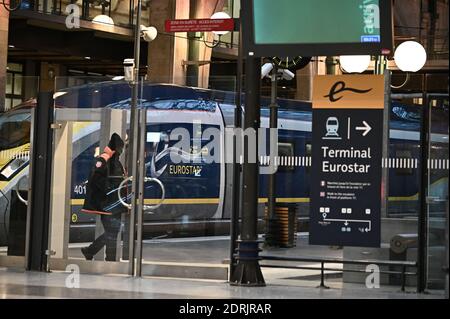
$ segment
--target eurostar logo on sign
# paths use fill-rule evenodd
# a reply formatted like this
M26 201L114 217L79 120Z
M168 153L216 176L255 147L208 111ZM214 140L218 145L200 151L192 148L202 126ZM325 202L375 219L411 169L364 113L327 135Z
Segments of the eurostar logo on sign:
M334 109L338 108L345 109L384 109L384 75L344 75L342 76L318 76L314 78L313 109Z
M383 75L346 75L342 76L317 76L314 80L312 137L312 163L310 223L310 244L350 246L379 247L380 243L381 189L382 174L381 162L387 127L383 121L385 104L385 80Z

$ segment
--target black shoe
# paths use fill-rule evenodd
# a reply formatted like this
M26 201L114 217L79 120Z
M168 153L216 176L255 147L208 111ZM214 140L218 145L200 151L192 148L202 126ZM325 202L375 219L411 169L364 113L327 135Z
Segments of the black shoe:
M84 256L86 259L87 260L91 260L93 259L93 255L89 253L88 248L89 247L83 247L85 248L81 248L81 251Z

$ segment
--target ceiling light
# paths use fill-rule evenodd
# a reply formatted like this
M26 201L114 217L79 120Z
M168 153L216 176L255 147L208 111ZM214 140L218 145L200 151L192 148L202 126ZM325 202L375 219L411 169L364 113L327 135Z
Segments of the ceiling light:
M339 57L340 64L341 66L344 71L348 73L361 73L365 71L369 66L371 60L371 56L369 55L343 55Z
M419 43L414 41L407 41L400 44L396 49L394 55L394 59L397 66L401 71L408 72L416 72L420 70L425 64L427 59L427 55L425 50L423 46Z
M227 13L223 12L217 12L213 14L210 19L231 19L231 18ZM229 33L229 31L213 31L214 34L219 35L221 36Z
M112 18L106 15L98 15L91 21L94 23L103 24L113 26L114 24L114 22Z

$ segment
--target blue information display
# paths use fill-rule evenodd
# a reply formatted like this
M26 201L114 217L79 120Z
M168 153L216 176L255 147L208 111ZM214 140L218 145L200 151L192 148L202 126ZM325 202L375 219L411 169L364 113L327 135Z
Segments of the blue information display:
M383 76L326 76L315 79L316 101L313 101L313 128L310 227L310 244L321 245L330 245L376 247L380 247L380 221L382 205L382 163L384 127L383 121L384 107Z

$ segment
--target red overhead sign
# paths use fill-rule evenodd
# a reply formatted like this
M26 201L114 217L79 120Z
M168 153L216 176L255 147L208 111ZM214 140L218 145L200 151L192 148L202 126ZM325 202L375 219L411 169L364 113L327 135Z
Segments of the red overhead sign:
M228 31L234 31L234 19L181 19L179 20L166 20L165 25L165 32L197 32Z

